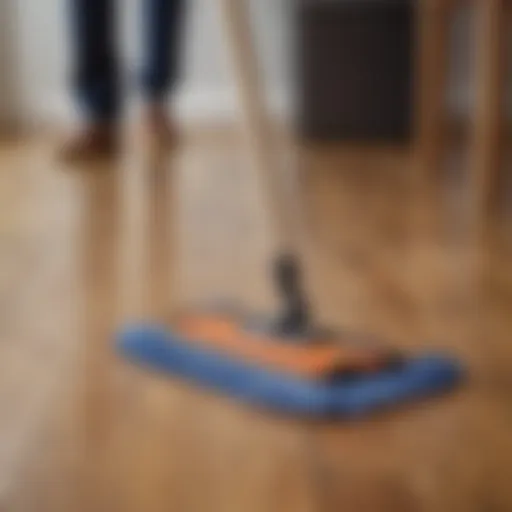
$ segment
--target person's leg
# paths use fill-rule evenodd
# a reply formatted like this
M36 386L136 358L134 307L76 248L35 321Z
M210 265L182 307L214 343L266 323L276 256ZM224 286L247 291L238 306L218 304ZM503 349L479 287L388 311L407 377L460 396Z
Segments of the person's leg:
M177 84L179 77L180 51L183 20L184 0L142 0L143 22L144 61L141 78L143 95L145 103L145 120L146 126L152 134L173 140L173 127L165 108L165 101L168 95Z
M145 99L149 102L161 102L170 90L176 83L178 78L183 6L183 0L143 0L143 5L144 61L142 76L142 86Z
M115 9L114 0L68 0L70 29L71 35L73 86L75 97L85 122L82 128L64 147L64 156L79 157L100 152L111 151L115 144L115 126L119 112L119 76L116 55L115 28Z
M113 0L69 0L73 49L74 81L76 96L86 117L92 121L105 120L109 121L115 118L118 113L119 101L119 88L117 62L115 48L115 16Z

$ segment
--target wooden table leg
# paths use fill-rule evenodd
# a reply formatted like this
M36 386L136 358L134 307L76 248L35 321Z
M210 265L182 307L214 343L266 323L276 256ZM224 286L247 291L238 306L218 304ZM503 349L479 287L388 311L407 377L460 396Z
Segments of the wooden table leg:
M478 0L476 4L475 29L475 41L476 103L473 123L472 144L470 157L471 167L471 192L474 203L474 213L479 216L486 213L495 198L496 183L500 165L500 156L503 137L504 105L506 58L505 60L506 46L505 34L506 28L506 0Z
M444 135L444 127L445 95L447 76L449 46L448 42L449 22L452 1L440 0L421 0L418 5L417 16L417 52L418 56L417 85L417 117L416 121L417 139L417 154L419 166L423 177L427 177L433 170L437 171L440 166Z

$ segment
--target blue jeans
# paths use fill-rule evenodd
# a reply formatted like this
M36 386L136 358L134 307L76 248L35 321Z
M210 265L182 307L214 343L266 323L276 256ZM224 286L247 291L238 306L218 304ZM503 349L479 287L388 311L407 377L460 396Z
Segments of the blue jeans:
M117 30L116 2L112 0L69 0L71 11L72 45L74 84L78 101L88 117L93 120L110 121L118 116L121 104L120 72L116 49L116 34ZM182 5L184 0L140 0L142 4L143 56L143 64L141 72L141 85L144 96L149 101L160 101L177 80Z

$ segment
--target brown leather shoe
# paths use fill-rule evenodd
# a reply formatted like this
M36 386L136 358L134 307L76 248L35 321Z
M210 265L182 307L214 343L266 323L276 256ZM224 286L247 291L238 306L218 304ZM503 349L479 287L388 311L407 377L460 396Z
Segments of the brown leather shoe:
M59 150L59 158L64 161L71 162L79 162L103 158L107 158L117 155L119 148L119 134L116 127L112 124L87 124L68 139Z

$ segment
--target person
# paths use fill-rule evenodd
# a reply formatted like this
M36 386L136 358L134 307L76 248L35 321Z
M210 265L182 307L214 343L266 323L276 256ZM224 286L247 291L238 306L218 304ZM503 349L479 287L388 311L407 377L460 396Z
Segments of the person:
M116 50L116 5L114 0L68 0L70 11L74 95L83 117L82 127L62 147L62 157L74 159L113 153L118 148L120 118L123 107L120 64ZM172 120L166 111L166 98L175 86L178 76L180 32L184 0L141 0L143 57L139 83L143 98L142 127L148 135L166 144L172 144L175 136L175 130Z

